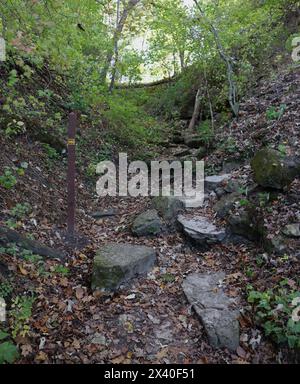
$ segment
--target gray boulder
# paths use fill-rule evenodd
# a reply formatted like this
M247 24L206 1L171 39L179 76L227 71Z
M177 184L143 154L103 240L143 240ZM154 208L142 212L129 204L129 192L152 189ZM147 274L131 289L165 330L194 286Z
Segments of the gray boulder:
M238 320L239 312L231 308L232 301L223 291L219 286L221 281L225 278L225 274L221 272L220 273L208 274L190 274L183 282L183 290L189 302L193 307L200 319L208 336L210 344L214 347L225 347L233 351L235 351L239 345L239 324Z
M153 209L156 209L162 217L164 219L168 221L174 222L176 219L178 214L183 210L184 210L184 204L179 198L171 196L170 197L166 196L157 196L159 197L154 197L152 200L152 205Z
M148 210L138 215L135 219L132 226L132 231L134 235L139 236L146 236L157 235L161 230L162 224L160 219L156 210Z
M214 206L214 210L216 211L218 217L223 218L227 216L231 210L235 205L235 203L241 199L241 195L237 192L229 194L228 194L222 197L221 198Z
M265 148L257 152L251 163L252 168L254 173L254 178L256 182L260 185L264 187L268 187L276 189L282 189L290 185L295 178L300 175L300 159L298 158L284 157L279 151L269 148Z
M127 282L134 277L147 272L154 266L156 259L156 254L155 250L149 247L129 244L115 244L111 243L104 246L102 249L98 250L94 258L92 278L92 289L98 288L111 290L116 289L123 283Z
M225 239L226 235L225 229L221 228L218 228L213 224L205 217L198 216L193 218L188 218L182 215L178 216L178 222L180 226L184 233L198 245L204 247L209 246L213 244L222 242Z
M242 236L251 241L260 241L264 238L265 234L265 230L262 217L260 217L254 208L242 208L230 215L229 215L227 220L231 230L233 234Z

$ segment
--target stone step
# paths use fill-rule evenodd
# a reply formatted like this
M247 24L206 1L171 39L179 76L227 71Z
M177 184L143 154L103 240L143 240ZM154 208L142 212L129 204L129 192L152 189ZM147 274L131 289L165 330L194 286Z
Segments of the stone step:
M207 247L214 244L219 243L225 240L226 236L226 232L224 228L218 228L205 217L201 216L197 216L192 218L184 216L185 215L179 215L177 220L184 234L199 246L203 247Z
M207 334L210 344L214 347L225 347L234 352L239 347L239 323L238 321L239 311L233 308L234 301L225 294L221 286L222 282L226 276L224 272L209 274L199 274L195 273L187 276L184 280L182 286L187 299L194 309L201 321Z

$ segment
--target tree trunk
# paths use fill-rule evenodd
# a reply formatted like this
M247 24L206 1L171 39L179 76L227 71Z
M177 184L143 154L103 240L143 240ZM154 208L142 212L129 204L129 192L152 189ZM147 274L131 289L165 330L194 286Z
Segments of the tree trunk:
M188 133L194 133L195 129L195 126L200 113L201 101L201 94L200 89L198 89L195 100L195 104L192 118L189 124L189 126L187 132Z
M185 52L181 50L179 52L180 63L181 67L181 71L183 71L185 68Z
M106 62L100 76L101 83L105 83L107 76L113 58L115 55L115 61L114 61L112 77L109 89L111 92L114 86L116 70L116 66L118 61L118 44L122 34L127 18L129 14L132 10L141 0L129 0L128 4L125 7L120 17L117 16L118 19L117 22L113 37L113 49L109 49L107 56ZM117 0L118 9L117 13L120 13L120 0Z
M204 12L199 4L198 0L194 0L195 3L203 18L205 18L209 25L212 33L213 33L219 54L222 59L225 63L227 68L227 75L229 87L228 98L229 103L233 112L235 116L238 116L239 108L239 104L237 100L237 93L236 84L234 78L234 73L231 58L227 56L222 45L220 38L216 29L212 23L207 19Z

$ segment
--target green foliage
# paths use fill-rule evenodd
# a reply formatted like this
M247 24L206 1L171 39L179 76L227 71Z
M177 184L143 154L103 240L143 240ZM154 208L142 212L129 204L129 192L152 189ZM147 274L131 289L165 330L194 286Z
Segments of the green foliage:
M267 109L266 114L267 120L279 120L284 114L286 110L287 106L285 104L281 104L279 108L272 106L271 107Z
M282 155L284 158L287 154L287 149L285 145L283 144L279 144L278 146L278 150Z
M198 133L200 134L206 144L210 143L214 137L214 132L212 131L212 127L210 119L205 121L201 122L197 129Z
M13 287L11 283L9 281L5 281L1 283L0 284L0 297L5 298L11 295L13 291Z
M266 207L270 200L270 193L265 192L263 193L259 193L258 195L259 203L260 207Z
M24 203L22 204L18 203L17 205L10 210L10 215L16 218L17 219L23 219L30 213L32 209L30 204L28 203Z
M6 247L1 247L0 250L1 253L4 253L15 257L15 255L16 257L19 251L19 249L15 244L11 243L13 244L8 244L8 246Z
M6 137L11 137L16 136L22 132L24 132L24 127L25 123L22 121L18 121L14 119L12 121L8 123L6 128L4 131Z
M244 206L248 206L250 203L248 199L242 199L239 201L239 205L243 207Z
M35 254L33 254L33 252L29 250L25 250L24 248L20 254L20 255L24 260L34 264L38 264L42 262L43 262L43 257L39 255Z
M57 152L55 148L52 147L48 144L44 143L43 146L49 159L53 160L57 160L60 156L58 152Z
M0 342L0 364L8 363L11 364L19 357L19 353L17 347L10 341L3 341L5 342ZM5 339L9 336L9 334L0 330L0 341L4 340Z
M24 337L28 334L30 330L29 321L31 317L32 313L32 308L35 298L31 297L23 296L18 296L12 301L11 310L9 311L9 315L11 323L12 335L14 339L19 335Z
M237 152L237 144L234 138L230 137L227 139L222 143L221 142L220 148L225 151L225 152L229 154L233 154Z
M60 275L66 276L70 273L69 269L66 267L62 265L58 265L54 267L53 268L53 273L62 274Z
M253 290L253 288L249 286L248 298L248 302L252 304L255 311L256 318L258 322L263 328L267 336L269 336L279 344L287 344L291 348L300 348L300 319L299 315L300 311L300 292L292 290L291 288L287 286L287 282L285 279L276 287L263 292Z
M11 189L16 185L17 181L16 177L14 176L12 171L11 168L7 167L5 167L4 174L0 176L0 186L4 187L6 189Z
M6 219L5 223L7 227L11 229L15 229L19 227L19 223L14 220L16 219L11 219L11 218L7 220Z

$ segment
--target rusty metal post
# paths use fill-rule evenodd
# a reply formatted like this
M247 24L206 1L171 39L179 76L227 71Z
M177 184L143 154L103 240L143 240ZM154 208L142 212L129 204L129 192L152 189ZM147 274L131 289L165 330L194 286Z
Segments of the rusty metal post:
M67 145L68 151L68 160L67 183L67 197L68 201L67 224L67 239L74 239L75 223L75 141L77 118L76 113L71 112L69 116L68 133Z

